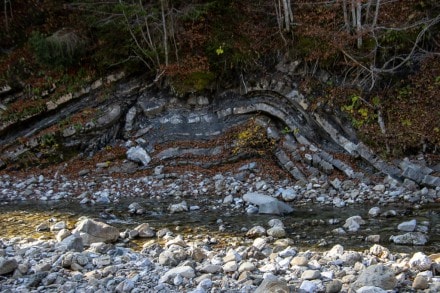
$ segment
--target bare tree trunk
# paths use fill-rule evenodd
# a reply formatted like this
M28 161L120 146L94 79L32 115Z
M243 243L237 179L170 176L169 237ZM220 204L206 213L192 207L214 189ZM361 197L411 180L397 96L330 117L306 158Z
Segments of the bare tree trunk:
M345 29L348 31L346 32L350 32L350 25L348 13L347 8L347 0L343 0L342 7L343 5L343 14L345 26Z
M375 13L374 16L372 24L372 28L374 29L376 27L379 13L380 7L380 0L377 0L376 5Z
M286 32L290 32L290 28L293 23L293 14L291 8L291 4L290 0L282 0L283 7L283 11L285 28Z
M167 27L165 13L165 8L164 1L166 0L161 0L161 10L162 18L163 36L163 40L165 59L165 64L167 67L169 63L168 56L168 40Z
M276 15L279 31L280 35L283 40L285 44L287 44L287 40L285 38L283 34L283 18L281 6L282 6L281 1L284 1L282 0L275 0L274 2Z
M7 5L9 1L10 0L4 0L4 15L5 29L8 34L9 32L9 24L8 20Z
M370 12L371 7L372 3L374 0L368 0L367 6L365 12L365 19L364 23L367 24L369 20Z
M357 0L356 7L356 23L357 41L357 46L359 50L362 46L362 5L362 0Z
M352 23L352 27L355 28L356 26L356 11L355 7L356 9L355 1L357 0L351 0L351 9Z

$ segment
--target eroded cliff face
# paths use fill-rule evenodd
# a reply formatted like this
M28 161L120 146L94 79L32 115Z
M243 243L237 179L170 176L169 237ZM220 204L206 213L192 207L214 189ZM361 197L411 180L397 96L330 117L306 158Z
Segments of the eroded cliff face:
M435 176L436 169L403 160L399 165L393 165L382 160L356 138L355 131L348 125L342 122L338 114L318 109L311 110L305 97L290 85L292 81L266 80L244 86L245 90L232 90L210 95L192 95L186 98L178 98L164 90L156 90L140 78L126 77L122 72L94 82L79 91L48 100L42 110L32 115L4 123L0 129L1 161L2 168L10 169L23 168L33 165L48 165L68 159L79 154L90 155L109 146L117 144L126 148L128 159L138 163L139 168L153 168L159 166L194 166L210 169L252 157L257 157L275 162L290 175L292 179L306 181L309 176L336 175L363 180L373 173L379 173L412 183L434 187L440 186L440 178Z

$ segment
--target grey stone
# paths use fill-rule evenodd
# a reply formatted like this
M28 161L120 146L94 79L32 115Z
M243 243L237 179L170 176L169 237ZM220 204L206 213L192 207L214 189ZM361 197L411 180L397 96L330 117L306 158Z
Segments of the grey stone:
M177 275L179 275L185 278L191 278L195 277L195 273L193 268L189 266L179 266L181 267L176 267L171 269L164 274L159 280L159 283L167 283Z
M270 277L266 277L263 281L254 292L255 293L289 293L290 291L286 281L282 279L278 279L278 278L272 275Z
M173 204L170 205L168 209L170 212L170 213L187 212L189 209L187 204L186 201L182 201L181 203Z
M129 279L125 279L116 286L115 291L115 292L120 293L130 292L134 289L135 285L133 281Z
M387 291L379 287L373 286L364 286L356 290L356 293L386 293Z
M102 127L105 126L115 123L119 118L121 114L121 106L117 104L113 105L112 105L107 108L102 116L97 119L97 124Z
M359 230L360 226L361 225L365 224L365 221L359 216L353 216L348 218L347 218L345 223L343 227L347 229L351 232L356 232Z
M341 291L342 287L342 282L339 280L332 280L326 284L326 293L337 293Z
M373 207L369 210L368 215L372 217L376 217L380 215L380 208L378 207Z
M11 273L18 267L18 263L16 259L14 258L8 258L0 257L0 275Z
M283 227L277 226L276 226L267 230L267 234L275 238L281 238L286 236L286 232Z
M301 276L301 279L307 280L311 280L318 279L321 277L321 274L319 270L307 270L303 272Z
M270 196L259 193L247 193L243 196L243 200L247 202L259 206L259 213L264 214L276 214L280 215L287 214L293 212L293 208L286 204Z
M397 228L399 229L397 230L408 232L413 232L415 230L416 226L416 220L414 219L412 220L400 223Z
M423 253L424 252L416 252L413 256L409 261L409 264L411 268L414 268L420 271L423 271L428 270L431 268L432 262L431 258Z
M132 147L128 150L126 154L128 159L132 161L141 163L145 166L147 166L151 160L151 158L146 151L142 147L138 146L134 147Z
M77 227L73 231L73 233L78 232L83 241L84 246L90 246L91 243L98 242L113 242L117 240L119 236L119 230L116 228L105 223L96 221L91 219L84 219L78 223Z
M391 290L395 288L397 284L397 280L395 274L393 270L387 267L382 264L377 264L379 265L374 265L370 266L361 272L357 280L352 284L351 288L356 290L364 286L375 286L387 290Z
M129 132L133 130L133 123L135 118L137 114L137 108L134 106L130 108L126 115L125 122L124 130L127 132Z
M138 231L138 236L142 238L150 238L154 237L156 233L148 223L143 223L134 228L134 230Z
M298 196L295 190L291 188L286 188L288 189L283 189L281 193L281 196L284 201L294 201Z
M416 276L413 282L412 287L417 290L424 290L429 288L429 284L428 280L425 276L419 275L417 276Z
M83 238L80 237L79 234L73 234L69 236L68 236L61 241L57 244L57 247L63 247L67 250L69 251L73 251L82 252L84 249Z
M428 237L424 234L420 232L409 232L402 235L396 235L398 236L391 235L390 240L396 244L411 245L425 245L428 241Z
M317 284L312 281L311 281L306 280L302 282L299 289L300 289L300 292L311 293L317 293L319 289L318 288Z
M266 229L264 227L260 226L253 226L246 234L246 236L249 237L253 238L260 237L266 235Z

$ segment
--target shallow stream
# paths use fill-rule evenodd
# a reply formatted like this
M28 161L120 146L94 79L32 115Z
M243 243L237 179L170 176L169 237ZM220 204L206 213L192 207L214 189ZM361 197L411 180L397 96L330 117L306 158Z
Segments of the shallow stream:
M240 244L247 241L245 235L245 230L257 225L269 228L267 224L270 219L275 218L281 219L286 227L287 237L293 239L296 246L302 250L308 249L319 250L329 249L336 244L341 244L346 248L360 251L372 247L372 243L364 242L367 235L380 234L380 245L387 247L392 251L410 253L416 251L422 251L426 253L438 253L440 249L440 204L425 206L417 209L411 206L391 206L381 207L382 211L396 210L398 216L388 217L369 218L368 213L371 206L365 205L353 205L341 208L311 204L299 206L294 206L295 210L292 214L281 217L272 215L249 215L244 212L244 208L234 210L227 207L219 207L209 202L209 198L188 201L189 205L199 205L201 209L183 213L169 214L167 208L170 202L166 200L162 201L130 198L122 200L117 203L101 205L86 205L65 201L43 203L39 202L23 202L0 205L0 238L25 237L40 238L38 237L54 238L53 232L36 232L35 228L39 224L46 221L66 221L68 228L73 229L76 222L81 216L85 216L101 219L110 224L117 227L122 231L133 228L141 223L148 223L156 229L168 228L189 238L203 235L216 238L219 245ZM398 224L415 218L419 224L425 221L429 222L429 243L424 246L411 246L393 245L389 240L391 235L404 234L396 229ZM346 218L359 214L366 222L358 232L344 235L335 235L330 231L344 225ZM128 206L134 202L138 202L148 211L142 215L133 215L128 212ZM131 241L128 245L138 250L144 242L151 239ZM220 224L224 226L224 231L219 231Z

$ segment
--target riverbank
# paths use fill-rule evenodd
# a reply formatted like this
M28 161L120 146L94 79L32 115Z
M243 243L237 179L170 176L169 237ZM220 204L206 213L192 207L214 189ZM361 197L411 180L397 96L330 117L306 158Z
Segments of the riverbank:
M410 188L390 178L369 177L364 180L343 180L336 177L309 178L308 183L292 182L273 166L264 165L262 161L251 161L211 174L188 170L181 172L160 167L124 175L118 173L107 164L97 164L95 169L78 169L74 172L63 173L61 168L32 175L0 174L2 207L24 204L63 202L79 208L70 212L75 216L69 220L53 216L58 214L53 204L50 213L35 219L29 230L49 230L38 238L10 234L2 236L1 289L6 292L49 291L120 292L268 292L267 286L295 291L301 288L307 292L346 292L368 285L375 285L385 290L408 292L428 287L431 293L439 290L438 256L431 254L437 250L439 229L438 216L438 190L426 188ZM99 223L108 222L114 231L112 239L98 239L96 244L83 237L77 229L82 215L97 219ZM305 220L282 214L265 215L261 205L253 200L267 197L276 198L275 205L286 204ZM124 228L120 225L125 217L136 220ZM116 167L126 170L131 163L124 162ZM306 236L315 232L322 235L311 240ZM239 221L243 218L260 218L260 221ZM386 276L387 280L373 281L366 273L382 280ZM157 222L166 220L168 225L160 226ZM355 239L361 244L356 250ZM64 170L73 170L64 164Z

